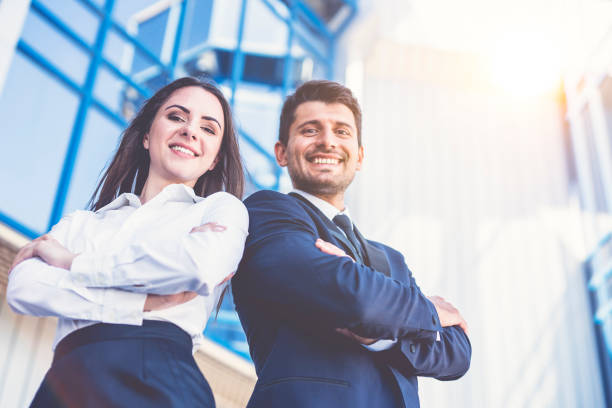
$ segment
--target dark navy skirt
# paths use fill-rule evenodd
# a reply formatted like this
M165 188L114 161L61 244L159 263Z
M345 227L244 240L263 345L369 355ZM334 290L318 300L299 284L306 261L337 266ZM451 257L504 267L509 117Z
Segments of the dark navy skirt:
M52 364L30 406L37 408L112 407L215 407L214 397L208 384L198 368L192 355L192 340L187 333L172 323L153 321L144 321L143 326L99 323L73 332L60 341L56 348Z

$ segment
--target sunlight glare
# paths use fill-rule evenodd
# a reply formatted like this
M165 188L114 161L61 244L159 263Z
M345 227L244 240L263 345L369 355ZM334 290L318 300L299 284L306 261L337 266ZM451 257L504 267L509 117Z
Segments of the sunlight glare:
M519 96L534 96L553 92L559 89L562 73L562 62L560 46L551 38L547 38L542 32L533 31L509 32L496 42L491 55L491 74L493 83L510 93Z

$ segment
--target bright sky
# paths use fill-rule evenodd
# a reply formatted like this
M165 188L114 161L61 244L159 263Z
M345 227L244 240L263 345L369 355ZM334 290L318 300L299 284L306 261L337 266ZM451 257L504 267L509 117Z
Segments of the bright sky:
M370 7L375 7L383 20L382 27L391 27L383 34L396 41L448 50L479 54L488 59L492 80L504 89L521 93L541 93L556 88L570 61L584 61L592 38L601 38L607 28L612 17L612 2L601 0L517 0L511 1L489 0L464 0L460 1L446 0L371 0ZM379 8L385 1L389 7Z

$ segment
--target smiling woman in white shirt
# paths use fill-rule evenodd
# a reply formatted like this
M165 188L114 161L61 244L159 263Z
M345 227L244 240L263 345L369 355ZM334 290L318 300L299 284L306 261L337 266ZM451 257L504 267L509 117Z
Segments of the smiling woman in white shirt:
M92 198L92 211L77 211L65 217L48 233L26 245L17 255L10 272L7 293L8 303L17 313L59 317L52 365L33 400L31 407L152 407L215 406L211 389L195 364L193 354L200 344L205 325L241 258L248 227L248 214L240 199L243 193L244 179L230 107L223 95L213 84L192 78L181 78L162 88L145 103L123 134L120 145Z

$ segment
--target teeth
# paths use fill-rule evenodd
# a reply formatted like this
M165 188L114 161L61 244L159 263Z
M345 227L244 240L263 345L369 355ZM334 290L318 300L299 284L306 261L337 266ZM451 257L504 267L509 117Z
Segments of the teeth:
M181 146L175 145L173 146L170 147L170 148L176 151L177 151L193 156L195 156L194 152Z
M339 160L338 159L326 158L321 158L317 157L312 161L316 164L338 164Z

